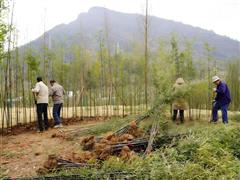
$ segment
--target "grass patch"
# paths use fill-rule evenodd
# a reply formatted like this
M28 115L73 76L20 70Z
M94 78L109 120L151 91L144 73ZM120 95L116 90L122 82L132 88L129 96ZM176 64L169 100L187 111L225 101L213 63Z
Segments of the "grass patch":
M111 131L113 132L117 130L121 127L128 124L130 122L134 120L135 120L136 116L128 116L124 118L119 118L115 117L107 120L100 124L94 125L87 129L88 130L84 133L87 134L91 135L95 135L97 136L107 132Z
M0 167L0 179L3 179L7 176L8 170L2 167Z
M234 113L229 113L228 117L229 115L229 119L230 119L234 122L239 122L240 124L240 113L238 112L232 112Z
M1 157L10 158L15 158L19 157L19 154L15 153L17 152L9 151L2 151L0 155Z

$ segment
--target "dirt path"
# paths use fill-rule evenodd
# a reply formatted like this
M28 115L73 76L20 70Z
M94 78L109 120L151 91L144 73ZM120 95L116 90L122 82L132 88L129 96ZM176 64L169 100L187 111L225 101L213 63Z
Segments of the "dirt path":
M76 130L85 130L90 127L97 124L98 125L105 121L93 121L87 122L82 122L81 124L77 124L65 126L61 129L51 129L42 133L33 132L33 131L17 135L5 136L1 137L1 155L0 153L1 163L0 173L12 177L28 176L32 176L36 175L36 170L42 166L44 162L50 154L54 154L59 155L66 158L72 155L72 152L77 152L81 151L80 140L75 140L73 141L64 139L64 134ZM56 137L52 138L53 134L58 135L63 135L63 137Z

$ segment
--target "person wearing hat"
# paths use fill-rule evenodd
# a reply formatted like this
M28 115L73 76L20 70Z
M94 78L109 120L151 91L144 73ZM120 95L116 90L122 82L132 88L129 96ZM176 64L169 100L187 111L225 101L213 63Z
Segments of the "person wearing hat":
M229 123L228 122L228 117L227 112L229 105L231 101L230 92L228 87L226 83L222 82L220 78L218 76L214 76L212 77L212 81L216 86L217 87L212 90L217 93L213 104L212 114L212 118L211 122L216 123L218 119L218 110L221 109L222 115L222 122L225 124Z
M53 112L52 110L54 121L54 128L58 128L63 127L60 116L61 114L61 109L63 105L63 103L65 92L64 88L54 80L51 80L50 82L51 86L49 95L52 97L53 103Z
M48 122L48 116L47 112L48 102L48 95L49 97L48 91L48 87L43 83L42 78L43 77L37 77L37 82L35 86L32 90L33 93L36 98L37 114L38 124L38 128L39 128L38 132L43 132L44 129L47 130L48 130L49 125ZM43 126L43 120L42 115L44 118L44 128Z
M185 98L186 98L187 92L187 86L183 78L178 78L173 86L173 95L172 93L173 99L172 107L173 111L173 116L172 118L173 122L176 122L177 116L179 110L180 120L182 124L184 121L184 110L187 110L188 106L188 104Z

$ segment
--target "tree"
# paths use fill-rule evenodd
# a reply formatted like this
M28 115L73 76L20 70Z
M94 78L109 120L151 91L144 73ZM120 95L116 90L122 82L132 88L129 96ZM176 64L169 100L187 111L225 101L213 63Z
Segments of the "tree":
M146 0L145 15L144 33L144 50L145 64L144 71L145 93L145 98L146 110L148 107L148 35L149 29L148 12L148 0Z
M213 75L212 61L213 57L212 59L212 53L213 49L207 42L205 43L204 44L205 54L207 62L207 72L208 88L208 107L212 106L211 105L211 101L210 100L212 99L211 96L212 85L211 78Z
M172 61L175 65L175 79L182 76L180 69L181 65L180 63L180 59L179 56L180 58L178 47L176 36L176 35L173 34L171 40L171 55Z
M1 83L1 90L0 94L1 100L1 108L2 106L4 107L1 113L2 115L2 127L4 127L5 114L6 106L6 101L8 98L6 94L7 82L7 74L4 74L8 72L8 66L7 68L6 63L4 60L6 56L5 49L7 47L5 47L7 39L7 35L9 30L8 27L6 20L8 13L8 1L6 0L0 0L0 68L1 72L0 79L2 83L4 80L5 86L4 88ZM4 79L1 78L4 77ZM6 118L8 118L7 116Z
M4 77L5 76L4 81L5 85L3 94L4 115L6 111L6 115L7 127L12 124L12 108L11 110L12 102L12 75L11 56L12 34L13 26L13 21L14 5L14 1L12 1L12 6L10 18L10 22L7 24L6 22L6 18L3 18L0 23L1 33L0 37L1 37L0 49L1 53L1 58L6 59L6 62L3 62L3 66L5 67ZM1 19L4 15L7 17L9 9L10 8L5 6L7 2L2 0L0 3L1 13L0 11ZM7 50L6 55L3 54L5 54L4 50ZM5 42L7 47L5 49ZM4 122L4 117L3 120Z
M231 93L232 103L231 101L231 106L234 111L235 111L239 110L240 104L240 96L239 92L240 86L240 60L238 59L236 60L234 60L229 63L227 69L226 80Z
M189 80L194 80L196 75L196 69L193 63L192 50L192 45L190 41L186 40L185 41L185 46L184 50L180 53L180 58L179 56L180 62L180 73L184 79Z
M7 35L8 31L8 27L6 21L5 22L8 10L7 4L9 3L5 0L0 0L0 63L2 63L5 56L4 49Z

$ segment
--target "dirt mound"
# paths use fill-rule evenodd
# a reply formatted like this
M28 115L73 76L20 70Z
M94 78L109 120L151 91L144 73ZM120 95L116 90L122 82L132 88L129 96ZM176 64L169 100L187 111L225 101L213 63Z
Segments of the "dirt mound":
M114 133L110 132L109 132L104 136L104 140L105 139L109 141L115 142L117 139L116 140L117 137Z
M142 136L143 134L143 130L139 129L135 121L131 121L133 122L130 122L129 127L127 133L132 135L133 136L135 137L133 138L137 138Z
M111 154L111 147L109 146L105 146L104 148L100 150L101 152L98 158L98 159L102 160L106 160Z
M90 136L83 138L81 142L81 144L83 148L83 150L88 151L88 150L92 150L96 142L95 137L93 136Z
M47 161L44 162L43 167L38 169L37 172L37 174L45 174L51 170L57 168L58 164L57 160L57 156L54 154L50 155L49 154Z
M55 132L57 133L53 133L51 136L51 138L59 138L66 139L66 135L60 132Z
M87 151L80 153L72 153L72 156L71 161L79 163L87 163L89 160L94 159L95 159L95 154L91 152Z
M123 159L124 160L128 160L132 158L135 154L135 152L130 150L131 149L127 146L124 146L121 151L119 155L119 157Z
M43 167L47 169L53 169L57 167L57 157L54 153L53 155L49 155L48 158L48 160L44 163Z
M134 136L130 134L125 134L121 135L118 139L118 142L125 142L130 141L134 139Z

